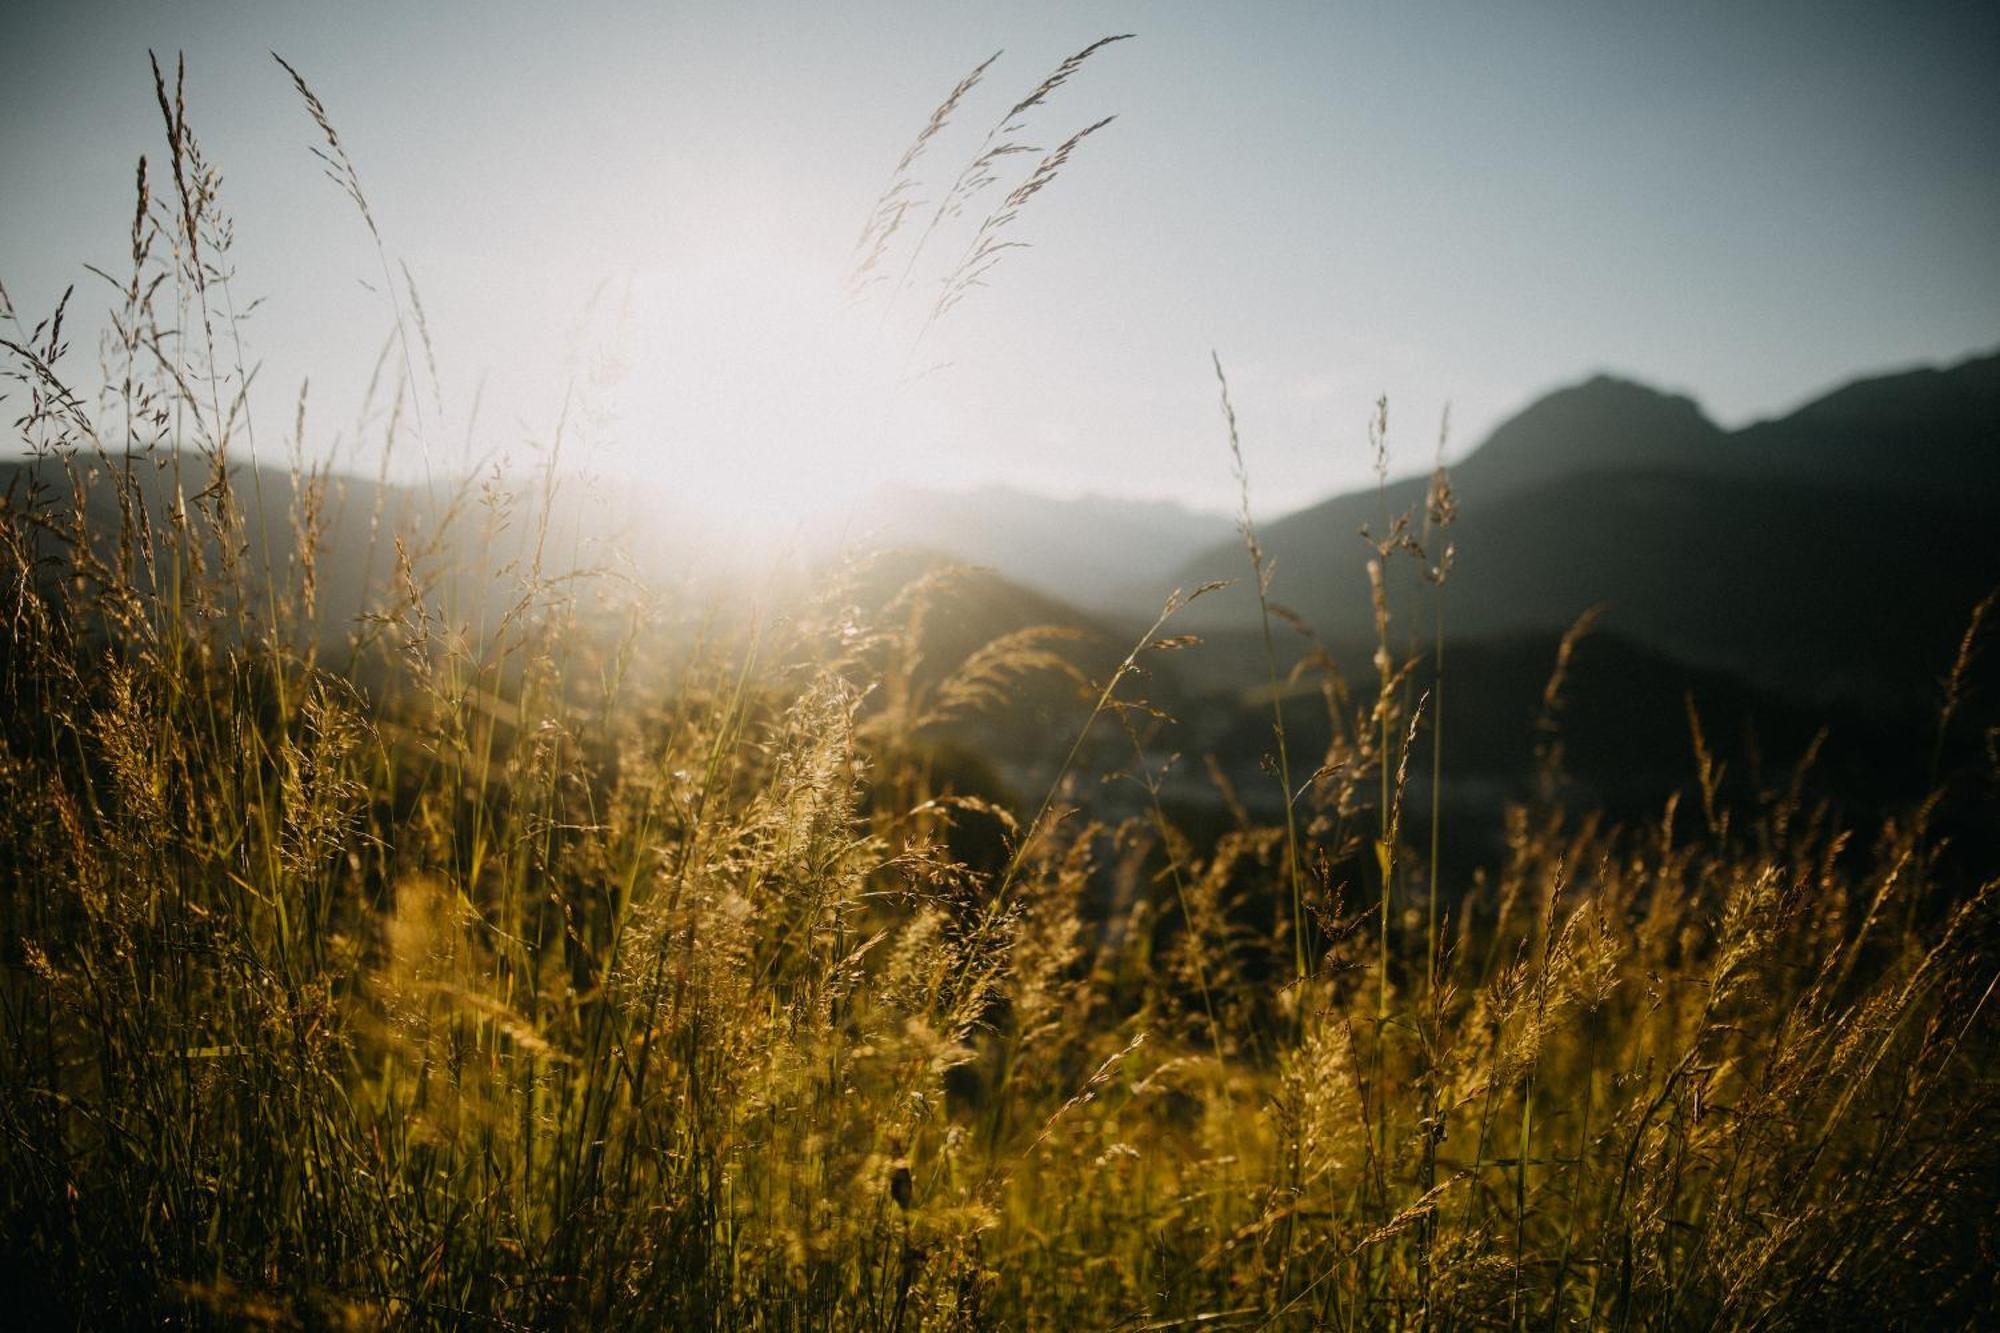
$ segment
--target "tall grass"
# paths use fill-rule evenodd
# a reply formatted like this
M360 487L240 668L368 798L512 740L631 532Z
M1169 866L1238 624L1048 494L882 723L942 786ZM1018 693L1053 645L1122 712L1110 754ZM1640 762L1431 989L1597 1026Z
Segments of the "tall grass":
M1412 666L1382 630L1376 696L1347 710L1280 828L1250 820L1198 842L1161 805L1140 730L1163 722L1137 693L1165 619L1089 688L1088 721L1126 724L1147 809L1107 824L1079 794L1080 730L1057 783L1017 813L940 775L934 737L1036 678L1070 675L1053 634L1023 633L959 662L926 661L925 610L948 579L873 604L837 574L780 618L713 610L694 634L672 592L574 576L542 559L555 483L450 499L382 526L386 558L359 623L331 620L320 594L332 477L294 466L286 550L259 551L272 515L236 494L247 400L215 259L227 234L216 185L162 80L173 196L140 194L102 404L66 387L61 312L8 338L20 435L37 465L4 507L0 829L0 1257L23 1326L1016 1327L1680 1327L1973 1326L1991 1318L1999 1179L1993 1051L1996 882L1945 892L1929 802L1847 829L1799 794L1732 811L1697 730L1699 809L1621 828L1545 794L1509 812L1505 858L1452 884L1402 832L1408 758L1436 706L1399 703ZM1375 562L1416 558L1418 543L1384 539Z

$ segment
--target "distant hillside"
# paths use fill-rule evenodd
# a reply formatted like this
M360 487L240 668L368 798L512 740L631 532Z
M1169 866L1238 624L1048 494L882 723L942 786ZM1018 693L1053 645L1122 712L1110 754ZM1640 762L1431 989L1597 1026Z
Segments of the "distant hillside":
M1090 496L1060 500L1003 486L987 486L964 492L886 486L856 508L833 537L867 544L927 548L975 564L992 566L1020 583L1086 608L1134 614L1152 611L1172 587L1174 572L1204 548L1227 538L1234 526L1230 518L1173 504Z
M515 612L528 569L537 562L554 589L575 587L570 574L615 571L599 588L618 588L632 574L662 598L654 612L694 637L714 620L764 616L818 624L827 613L855 625L872 644L867 666L879 686L863 704L863 715L886 707L893 692L928 701L993 641L1049 626L1060 634L1029 645L1049 649L1089 679L1105 680L1131 645L1065 600L936 551L906 546L852 553L805 567L720 543L716 524L701 526L641 488L613 494L580 486L554 492L552 520L544 530L528 502L539 483L441 482L436 491L332 473L318 480L312 616L306 618L298 530L309 504L298 478L243 462L229 465L230 507L241 523L224 615L245 630L266 626L275 610L289 640L320 647L325 665L366 675L374 665L342 655L368 617L400 602L399 542L434 614L446 608L476 633L491 632ZM215 536L213 477L206 458L160 451L133 459L129 492L123 486L125 462L75 458L73 474L61 459L0 458L0 518L25 525L48 572L69 566L79 494L84 508L83 532L106 569L124 567L125 533L131 532L131 574L141 591L171 597L168 587L155 589L145 549L165 554L179 538L172 514L185 505L208 569L227 568ZM1046 784L1091 703L1075 678L1055 669L1001 669L987 675L999 687L923 728L919 742L938 751L951 785L1015 802ZM13 645L0 634L0 674Z
M74 475L58 459L0 458L0 512L31 516L46 558L75 536L74 514L79 482L87 532L99 557L116 565L128 523L134 557L132 575L141 593L150 591L151 569L141 553L148 547L163 551L175 540L175 510L214 512L210 463L200 456L159 450L130 459L131 490L123 487L128 461L76 457ZM324 477L316 521L320 554L313 573L317 628L330 642L343 639L355 618L369 608L394 569L393 533L430 524L417 521L428 509L414 490L337 473ZM303 493L289 472L241 464L230 465L230 505L242 522L242 577L238 590L251 617L263 619L272 588L295 589L303 584L295 521L305 522ZM215 565L222 557L213 538L202 541L204 560ZM190 529L206 534L212 530L206 519L195 518ZM121 494L132 497L129 513Z
M1948 503L1973 501L1990 507L2000 496L2000 353L1962 362L1948 369L1924 369L1861 380L1828 394L1782 418L1755 424L1735 433L1725 456L1730 466L1763 475L1811 477L1938 498Z
M1731 671L1798 697L1907 697L1927 691L1948 662L1972 605L2000 581L2000 355L1952 367L1857 381L1780 418L1728 433L1715 427L1691 401L1604 376L1551 394L1505 423L1451 473L1460 516L1449 537L1459 552L1448 595L1448 631L1458 636L1553 630L1595 603L1607 603L1604 628L1689 662ZM1343 495L1268 524L1260 537L1279 565L1272 596L1303 614L1325 639L1355 642L1373 634L1360 528L1383 529L1383 515L1421 507L1425 482L1407 479L1386 489ZM1243 574L1241 548L1221 542L1181 568L1182 581ZM1246 590L1232 589L1199 605L1212 629L1242 624L1256 613ZM1396 586L1396 605L1406 621L1416 584L1407 574Z
M517 593L520 574L537 563L549 578L588 568L617 568L687 583L703 564L719 571L710 583L735 572L679 523L661 523L650 496L608 495L571 481L554 489L547 529L529 516L543 501L541 480L483 477L440 480L434 489L329 471L303 480L284 469L231 460L228 504L241 523L238 590L244 614L259 624L269 614L272 592L299 594L305 577L298 544L302 525L310 523L316 534L313 624L300 623L295 606L285 618L295 638L317 637L323 646L346 642L359 618L400 597L398 538L428 596L448 599L458 613L490 625ZM121 485L127 463L80 455L73 460L91 541L101 559L114 560L129 522L139 551L146 532L158 550L174 539L171 517L178 504L201 514L190 527L203 535L203 558L214 566L222 558L210 519L216 505L209 460L162 449L133 457L129 493ZM75 537L76 483L61 459L0 458L0 512L31 516L45 558ZM149 585L147 563L139 558L132 573L142 591ZM121 492L137 498L129 515Z

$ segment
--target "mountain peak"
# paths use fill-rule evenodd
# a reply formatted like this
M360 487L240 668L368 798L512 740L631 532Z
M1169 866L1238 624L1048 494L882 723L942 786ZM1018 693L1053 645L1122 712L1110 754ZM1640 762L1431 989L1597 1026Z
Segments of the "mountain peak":
M1484 486L1510 489L1599 468L1688 461L1689 455L1710 448L1724 437L1692 399L1602 372L1582 382L1548 393L1499 426L1467 460L1462 473L1470 481L1476 473Z
M1692 398L1608 373L1598 373L1579 383L1549 392L1496 429L1488 444L1489 448L1516 433L1547 430L1604 429L1615 437L1633 443L1665 430L1680 439L1721 433Z

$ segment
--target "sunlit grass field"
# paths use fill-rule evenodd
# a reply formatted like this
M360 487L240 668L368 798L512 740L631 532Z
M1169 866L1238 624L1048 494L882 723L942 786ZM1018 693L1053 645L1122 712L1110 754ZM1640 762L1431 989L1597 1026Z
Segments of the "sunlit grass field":
M0 1264L14 1327L1670 1328L1974 1327L1993 1317L2000 1186L1994 1047L1996 880L1939 874L1938 796L1851 826L1813 800L1811 770L1734 809L1695 716L1686 788L1651 821L1618 825L1562 799L1562 658L1549 664L1538 799L1507 810L1505 855L1478 875L1442 877L1436 788L1410 779L1449 722L1449 479L1364 554L1380 590L1397 564L1424 574L1421 604L1380 613L1375 675L1324 684L1333 745L1299 754L1275 705L1268 775L1284 816L1196 834L1159 798L1172 721L1146 699L1155 660L1199 649L1175 625L1191 587L1130 643L1092 657L1060 629L1013 625L986 647L939 661L926 627L965 587L945 568L889 590L864 556L778 589L684 588L561 559L561 476L434 480L425 506L349 511L340 545L329 538L348 482L311 462L312 418L262 423L266 468L240 466L252 437L218 190L164 78L168 155L143 174L101 398L69 387L61 320L10 316L8 406L34 459L0 516ZM1044 748L1050 782L1009 805L965 777L964 738L1009 725L1024 692L1069 702ZM379 418L391 443L422 430L422 332L405 311ZM1937 737L1949 737L1975 632L1945 663ZM1243 581L1263 595L1269 568L1245 502ZM367 207L322 107L299 82L355 203ZM328 605L335 578L364 589L365 615Z

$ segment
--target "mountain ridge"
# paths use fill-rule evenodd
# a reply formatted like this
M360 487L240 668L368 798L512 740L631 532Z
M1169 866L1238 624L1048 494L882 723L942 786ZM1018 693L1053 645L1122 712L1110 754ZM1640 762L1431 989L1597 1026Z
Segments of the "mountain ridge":
M1985 353L1945 367L1855 378L1780 417L1724 431L1689 398L1602 374L1544 395L1502 424L1449 472L1457 508L1446 629L1471 636L1548 630L1603 602L1606 627L1685 660L1809 697L1914 696L1944 670L1974 604L2000 582L2000 527L1991 516L2000 495L2000 353ZM1303 615L1328 640L1363 641L1374 633L1361 530L1383 531L1386 516L1411 512L1421 542L1426 478L1408 478L1378 490L1340 494L1259 527L1259 539L1277 566L1271 596ZM1183 582L1243 575L1247 561L1239 545L1218 543L1180 567ZM1240 589L1203 601L1197 619L1213 629L1255 617L1256 600ZM1404 626L1423 595L1412 560L1390 560L1391 611Z

